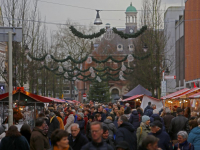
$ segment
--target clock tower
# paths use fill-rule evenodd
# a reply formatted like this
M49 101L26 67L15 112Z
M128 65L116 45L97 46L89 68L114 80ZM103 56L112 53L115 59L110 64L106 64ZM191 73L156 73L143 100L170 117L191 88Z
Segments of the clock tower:
M133 34L134 33L137 31L137 11L135 7L133 5L132 7L132 2L128 8L127 8L125 13L126 15L126 28L125 32L129 34Z

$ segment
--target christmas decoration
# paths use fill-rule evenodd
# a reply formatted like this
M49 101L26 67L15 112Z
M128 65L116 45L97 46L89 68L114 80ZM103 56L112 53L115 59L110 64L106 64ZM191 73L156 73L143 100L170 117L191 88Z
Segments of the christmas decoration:
M106 31L106 32L103 37L105 37L103 38L109 41L113 39L114 39L115 35L112 29L108 28Z
M88 56L90 57L88 57L86 62L89 64L93 63L92 62L92 57Z
M132 62L134 59L133 55L131 54L129 54L127 58L128 62Z
M126 66L124 65L122 65L121 70L124 71L126 70Z

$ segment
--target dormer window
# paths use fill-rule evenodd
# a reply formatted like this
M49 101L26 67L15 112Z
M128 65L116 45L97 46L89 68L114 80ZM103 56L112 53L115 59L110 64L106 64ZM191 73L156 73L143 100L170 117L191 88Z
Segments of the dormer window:
M128 47L129 51L134 51L134 47L133 44L130 44Z
M123 45L122 44L118 44L117 47L118 52L119 51L123 51Z

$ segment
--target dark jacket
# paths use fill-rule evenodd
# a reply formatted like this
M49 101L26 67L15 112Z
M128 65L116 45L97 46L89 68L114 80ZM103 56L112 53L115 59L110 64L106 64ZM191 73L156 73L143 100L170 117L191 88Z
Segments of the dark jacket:
M141 146L139 146L138 150L147 150L145 147Z
M194 150L194 146L186 140L185 142L180 144L178 143L174 145L174 150L178 150L179 147L181 150Z
M130 117L129 121L134 127L136 129L140 126L139 117L137 110L136 110L134 111L133 111Z
M24 136L12 137L6 137L8 136L4 137L1 141L0 146L0 150L29 150L30 148L28 142Z
M136 150L137 148L137 144L136 131L134 127L131 123L127 122L125 122L121 124L117 130L115 142L118 143L121 141L127 141L125 142L129 143L130 150Z
M35 127L32 132L30 142L30 150L46 150L50 148L48 139L47 138L43 132L43 131L36 127Z
M90 142L92 140L91 133L90 123L92 122L88 121L86 128L86 136Z
M147 109L144 111L144 115L146 115L150 117L151 117L151 116L153 113L153 107L152 109L149 105L149 108L147 105Z
M54 117L50 123L49 125L49 129L47 134L48 138L52 138L51 137L52 132L56 130L56 129L60 129L60 125L58 120L55 115Z
M80 120L75 121L75 123L79 124L80 131L84 136L85 134L85 129L84 131L85 124L85 120L82 119Z
M70 134L68 138L69 140L69 144L72 148L74 150L80 150L83 146L89 142L87 138L82 134L81 133L80 131L79 133L74 141L73 142L73 138L71 134Z
M167 132L169 133L169 127L171 123L171 120L175 117L169 113L167 113L163 118L164 123L166 131Z
M25 137L29 144L30 146L30 141L31 133L27 131L21 131L21 133L20 131L21 135Z
M169 133L171 137L172 140L177 140L177 133L180 131L185 131L189 133L190 128L189 130L188 120L187 118L181 115L178 115L178 116L172 119L169 129Z
M114 150L111 146L104 141L103 142L103 139L101 143L97 143L93 142L93 141L88 143L81 148L81 150Z
M114 149L115 149L115 144L113 138L107 137L109 138L103 140L108 144Z
M151 106L152 105L146 105L148 106L144 109L144 113L145 113L147 109L152 109Z
M150 133L148 134L153 135L159 139L158 143L158 147L162 149L163 150L172 150L172 145L169 135L162 129L161 129L156 133Z
M163 127L162 129L165 130L165 126L163 118L161 117L157 114L152 114L150 118L150 121L151 123L155 121L156 120L158 120L162 123Z
M116 134L117 129L113 122L109 119L108 119L104 120L104 121L102 125L107 127L109 132L109 137L113 138L113 135Z

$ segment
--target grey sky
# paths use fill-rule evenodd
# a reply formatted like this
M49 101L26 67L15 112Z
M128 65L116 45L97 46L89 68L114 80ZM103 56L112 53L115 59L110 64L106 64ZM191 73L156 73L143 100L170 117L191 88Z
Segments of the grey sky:
M108 10L125 10L123 11L110 11L112 12L106 11L102 11L100 12L100 16L104 24L101 26L105 26L106 23L110 23L112 27L124 27L125 25L125 12L126 8L130 5L130 1L137 10L140 10L142 6L142 0L39 0L38 5L39 5L39 9L43 18L45 17L47 22L65 23L67 19L71 19L73 21L78 22L83 25L88 25L93 22L96 16L96 14L95 10L79 9L80 8L68 7L61 4L77 6L81 7L85 7L93 9ZM162 9L166 8L170 6L180 6L182 5L184 0L162 0ZM48 29L52 30L56 30L57 29L56 25L47 25ZM59 3L60 5L48 3L47 2Z

